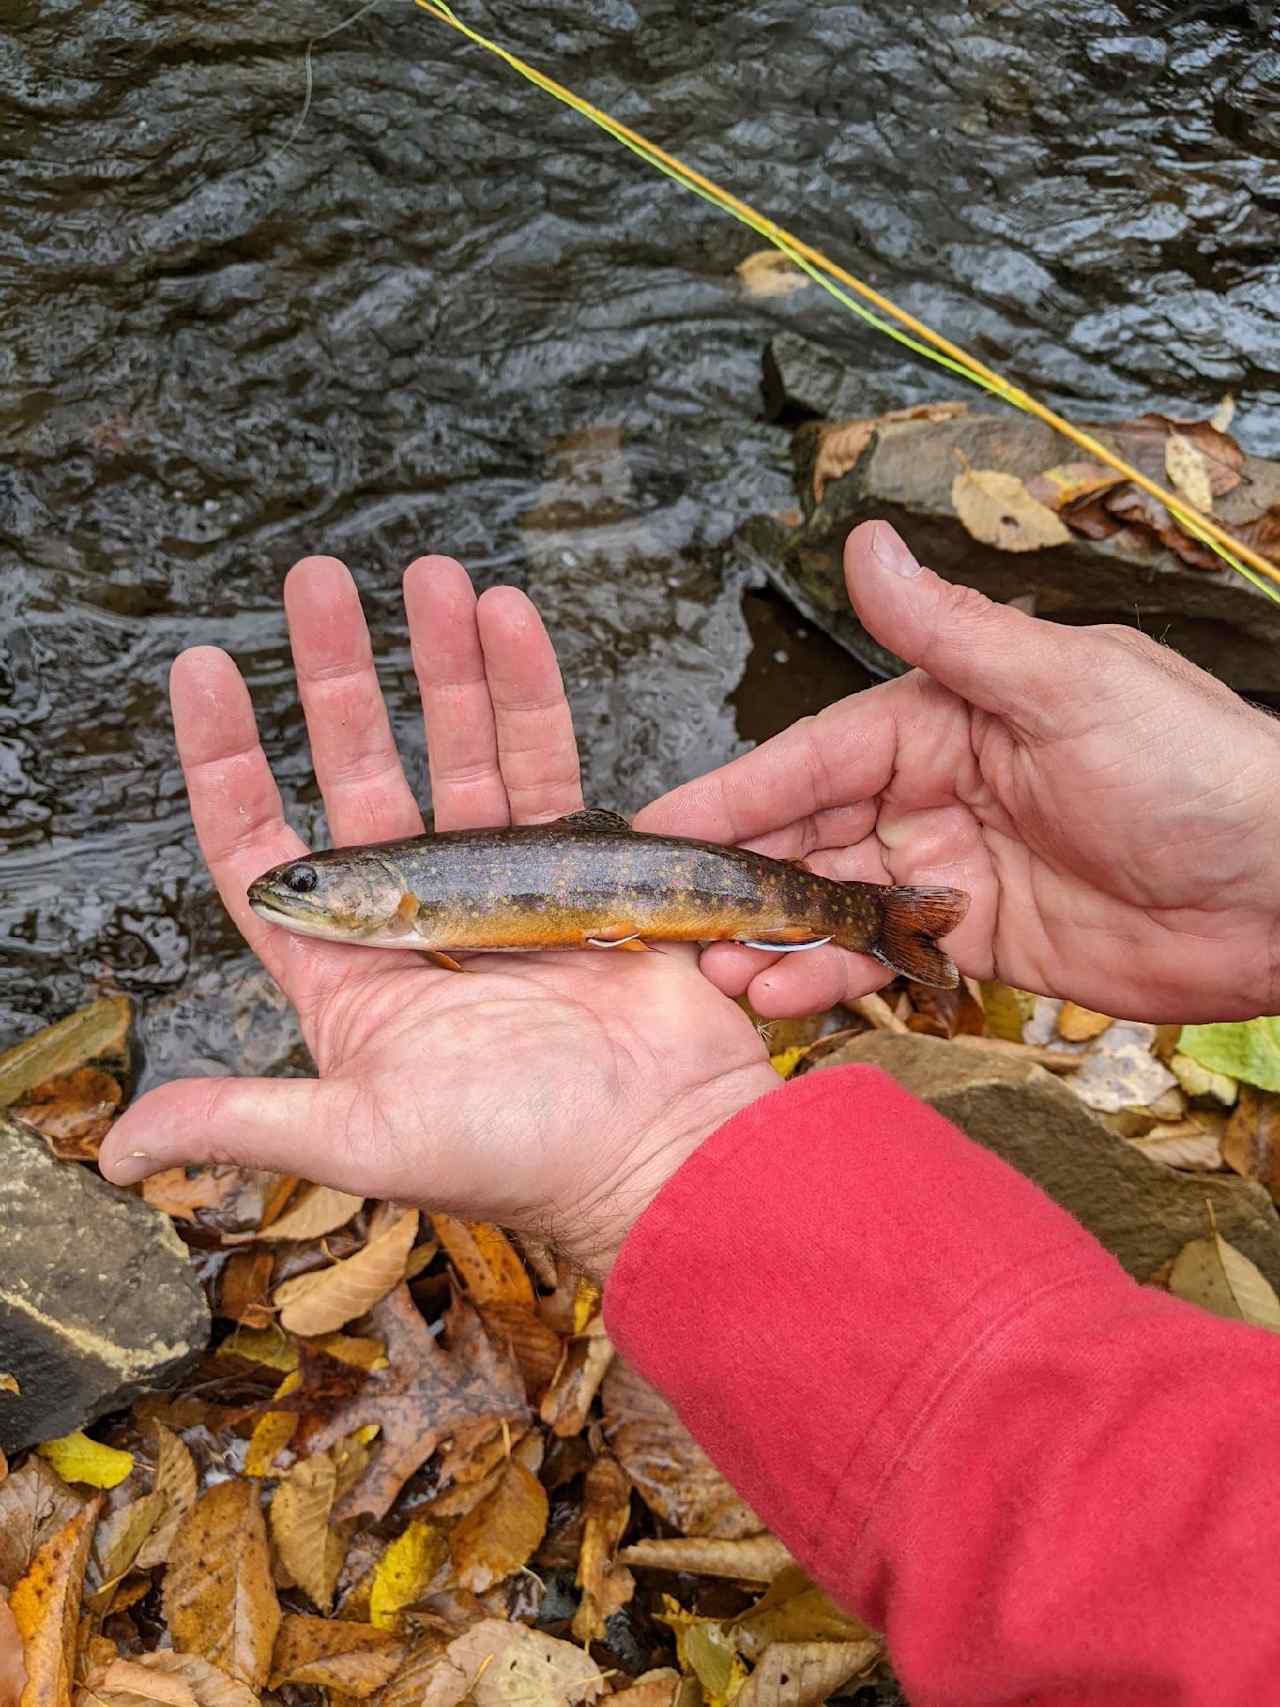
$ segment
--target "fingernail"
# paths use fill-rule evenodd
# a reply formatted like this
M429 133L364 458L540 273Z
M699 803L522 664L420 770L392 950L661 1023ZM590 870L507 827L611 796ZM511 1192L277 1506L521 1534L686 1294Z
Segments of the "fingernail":
M148 1152L139 1150L131 1152L113 1162L108 1176L113 1183L119 1186L127 1186L136 1183L148 1174L151 1157Z
M896 531L886 523L876 523L873 527L870 545L873 553L885 568L905 579L920 574L922 566L914 557Z

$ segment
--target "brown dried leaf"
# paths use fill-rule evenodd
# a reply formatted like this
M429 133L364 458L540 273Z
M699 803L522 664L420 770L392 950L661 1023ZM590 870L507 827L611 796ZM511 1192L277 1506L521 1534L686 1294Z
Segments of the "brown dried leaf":
M221 1274L217 1298L217 1314L250 1328L259 1329L267 1327L275 1318L269 1300L270 1288L275 1258L269 1249L236 1250L231 1256Z
M330 1520L337 1493L338 1467L332 1454L322 1451L296 1463L276 1489L270 1508L271 1534L277 1553L290 1576L325 1614L330 1610L346 1551L345 1540L333 1530Z
M480 1306L480 1315L491 1338L498 1346L508 1350L521 1369L528 1397L536 1400L545 1390L559 1370L564 1347L561 1336L531 1310L520 1304L502 1302Z
M849 1642L772 1643L735 1698L735 1707L809 1707L835 1693L849 1680L870 1668L880 1658L881 1644L873 1639Z
M246 1170L227 1164L173 1168L151 1175L143 1182L142 1193L145 1201L175 1219L186 1220L224 1234L259 1227L265 1215L282 1193L293 1190L294 1177Z
M532 1310L535 1300L532 1284L519 1255L501 1230L490 1223L460 1221L446 1214L432 1213L431 1220L435 1233L458 1271L473 1302L479 1305L515 1303Z
M1251 1260L1215 1232L1208 1237L1188 1242L1175 1257L1167 1285L1170 1292L1211 1312L1233 1320L1241 1320L1280 1334L1280 1301L1270 1283Z
M450 1661L471 1683L469 1695L475 1707L569 1707L573 1703L594 1701L606 1688L605 1679L596 1664L579 1647L531 1629L522 1624L487 1618L456 1637L445 1650Z
M815 502L822 503L828 483L843 477L855 467L881 424L876 417L822 423L816 430L815 451L812 473L812 488Z
M1025 482L1026 489L1034 499L1059 515L1071 506L1093 497L1121 483L1125 477L1117 471L1103 464L1090 461L1074 461L1049 467Z
M604 1332L602 1323L598 1317L591 1325L591 1331L578 1335L571 1343L558 1375L542 1400L540 1411L541 1418L557 1436L567 1437L579 1433L585 1426L590 1408L615 1355L613 1345Z
M1105 1032L1114 1022L1111 1017L1083 1007L1071 1001L1065 1001L1058 1015L1057 1028L1059 1035L1065 1040L1073 1042L1089 1041Z
M74 1675L82 1591L94 1529L102 1503L100 1495L83 1505L36 1553L26 1574L16 1583L9 1598L9 1606L23 1642L28 1681L22 1697L22 1707L70 1707Z
M364 1623L289 1614L283 1619L276 1643L269 1686L274 1691L287 1683L318 1686L363 1700L389 1682L404 1662L409 1645L396 1635Z
M1192 439L1178 432L1170 432L1165 444L1165 469L1173 490L1202 512L1211 513L1213 498L1210 470L1205 454Z
M26 1093L47 1080L63 1075L94 1062L103 1061L126 1067L132 1002L123 995L103 998L20 1041L0 1055L0 1107L9 1107L23 1099Z
M371 1374L358 1393L340 1405L311 1442L318 1451L369 1423L381 1429L379 1446L367 1473L339 1505L338 1516L365 1514L383 1516L405 1481L459 1425L483 1419L527 1421L523 1382L513 1361L492 1346L474 1309L460 1300L449 1313L449 1349L438 1344L417 1309L406 1286L400 1286L375 1308L372 1321L386 1345L389 1367Z
M854 1641L874 1639L874 1634L859 1618L842 1610L794 1564L790 1564L779 1573L763 1596L733 1622L734 1641L740 1653L754 1662L773 1642Z
M0 1589L0 1707L19 1707L28 1682L21 1633L4 1591Z
M575 1579L584 1592L572 1624L572 1635L583 1644L604 1638L606 1621L629 1602L636 1586L631 1572L615 1563L617 1548L630 1520L631 1484L615 1458L603 1453L592 1465L585 1479L583 1503L584 1526Z
M265 1527L256 1484L234 1479L211 1487L196 1503L180 1524L172 1546L164 1584L164 1616L177 1651L198 1654L257 1690L265 1685L281 1616L272 1579Z
M114 1658L99 1674L92 1677L92 1688L79 1691L75 1707L90 1707L87 1696L103 1707L150 1707L154 1702L166 1707L257 1707L257 1697L248 1686L196 1655L161 1651L140 1654L130 1659Z
M286 1330L303 1336L332 1332L367 1311L402 1281L408 1257L418 1230L418 1210L406 1209L383 1226L360 1252L328 1268L296 1277L277 1288L274 1301L280 1312L279 1321Z
M95 1610L106 1610L116 1585L135 1564L140 1551L165 1513L165 1499L152 1492L117 1508L100 1522L93 1538L89 1579L95 1587Z
M449 1540L458 1583L479 1594L527 1564L542 1540L549 1514L549 1500L537 1477L514 1458L505 1465L492 1492L458 1523Z
M1071 533L1053 511L1033 497L1018 476L987 469L967 469L955 477L951 490L952 503L963 526L972 537L1004 551L1021 552L1043 549L1070 542Z
M1243 1082L1221 1143L1222 1160L1244 1178L1256 1180L1280 1203L1280 1094L1260 1090ZM4 1499L0 1490L0 1505Z
M95 1160L102 1141L118 1113L124 1095L118 1079L99 1068L82 1067L37 1084L12 1111L42 1133L56 1156L65 1160Z
M466 1693L467 1679L448 1659L443 1650L444 1638L433 1633L417 1640L400 1669L376 1696L376 1707L454 1707Z
M673 1668L658 1668L637 1678L631 1685L608 1696L609 1707L675 1707L676 1697L681 1685L680 1673Z
M620 1560L628 1565L727 1578L731 1580L770 1583L783 1570L795 1564L786 1547L773 1536L766 1533L739 1539L686 1538L643 1540L633 1543L619 1554Z
M602 1386L605 1434L636 1490L658 1516L686 1535L737 1538L759 1534L764 1527L759 1517L742 1501L694 1441L665 1400L620 1358L615 1360Z
M754 252L737 265L735 271L749 295L759 298L783 297L804 288L811 282L808 275L781 250L771 247L761 251Z
M0 1588L11 1589L26 1573L40 1547L63 1529L68 1521L84 1504L84 1496L70 1488L45 1460L33 1454L0 1485Z
M155 1424L158 1452L153 1491L164 1501L164 1513L143 1545L135 1562L138 1569L146 1570L165 1563L176 1532L183 1518L195 1503L198 1483L194 1460L184 1442L162 1423Z
M256 1231L224 1235L223 1243L229 1245L254 1241L309 1240L319 1238L346 1225L363 1205L364 1198L328 1187L312 1185L303 1188L290 1201L284 1212L267 1226Z
M1203 1172L1218 1171L1224 1167L1220 1134L1194 1118L1167 1124L1159 1123L1146 1133L1130 1140L1132 1147L1152 1159L1186 1171Z

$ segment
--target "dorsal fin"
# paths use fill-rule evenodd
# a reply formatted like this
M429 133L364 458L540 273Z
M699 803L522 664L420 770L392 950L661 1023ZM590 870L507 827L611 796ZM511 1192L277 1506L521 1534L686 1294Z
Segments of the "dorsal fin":
M631 827L627 819L618 813L602 808L590 807L565 815L559 822L580 829L601 832L630 832Z

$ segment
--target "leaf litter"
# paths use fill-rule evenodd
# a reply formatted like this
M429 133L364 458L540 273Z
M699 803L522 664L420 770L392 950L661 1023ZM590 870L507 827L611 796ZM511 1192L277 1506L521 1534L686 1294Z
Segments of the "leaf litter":
M215 1311L215 1342L179 1394L141 1398L131 1412L18 1456L0 1483L0 1649L18 1647L0 1666L0 1707L242 1707L278 1699L293 1707L564 1707L613 1695L629 1707L807 1707L884 1672L882 1640L828 1600L711 1464L661 1397L616 1355L602 1326L599 1291L548 1249L485 1224L373 1202L287 1177L213 1166L172 1170L142 1191L190 1245ZM931 1035L1053 1066L1126 1142L1187 1173L1232 1169L1280 1197L1280 1102L1274 1020L1227 1027L1146 1027L990 982L940 994L900 980L876 998L770 1035L781 1076L805 1072L845 1038L870 1028ZM127 1085L119 1006L97 1007L47 1044L28 1039L8 1082L27 1108L56 1108L63 1132L91 1131L105 1100L99 1070ZM1159 1277L1176 1295L1236 1320L1280 1332L1280 1302L1263 1275L1208 1223ZM1032 493L1093 502L1110 490L1095 471L1066 464ZM77 1035L105 1054L77 1057Z

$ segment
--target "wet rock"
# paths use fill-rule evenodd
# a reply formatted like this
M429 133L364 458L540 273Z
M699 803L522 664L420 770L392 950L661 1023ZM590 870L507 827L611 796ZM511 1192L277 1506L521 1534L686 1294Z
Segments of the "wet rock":
M16 1378L18 1396L0 1396L0 1447L9 1450L66 1433L152 1389L174 1383L204 1350L210 1327L207 1307L181 1241L165 1216L81 1166L54 1160L40 1134L8 1113L0 1112L0 1372Z
M1280 1218L1262 1188L1245 1180L1183 1174L1148 1158L1115 1137L1070 1089L1042 1068L949 1040L868 1032L821 1061L814 1071L854 1062L875 1065L1032 1180L1093 1233L1137 1281L1146 1281L1188 1241L1205 1235L1210 1202L1218 1231L1257 1264L1273 1285L1280 1286Z
M1070 543L1022 554L999 550L975 540L959 521L951 501L951 483L964 464L1030 477L1057 464L1079 460L1085 454L1041 422L1006 410L996 413L972 408L954 421L898 421L880 429L851 472L827 485L821 503L814 503L811 478L813 428L801 426L794 441L803 523L791 529L769 516L751 519L742 540L766 575L807 617L870 667L888 675L901 672L902 663L872 640L849 610L842 572L842 549L850 529L865 519L883 518L897 527L925 563L951 580L979 588L997 601L1033 597L1036 614L1074 624L1116 622L1141 626L1242 692L1280 692L1280 607L1231 570L1193 568L1159 543L1126 530L1102 541L1074 535ZM765 366L765 408L777 416L786 405L829 418L872 416L879 406L829 354L793 333L776 338ZM1230 529L1280 504L1280 463L1246 456L1239 487L1215 500L1215 515ZM1112 435L1094 423L1088 429L1105 443Z

